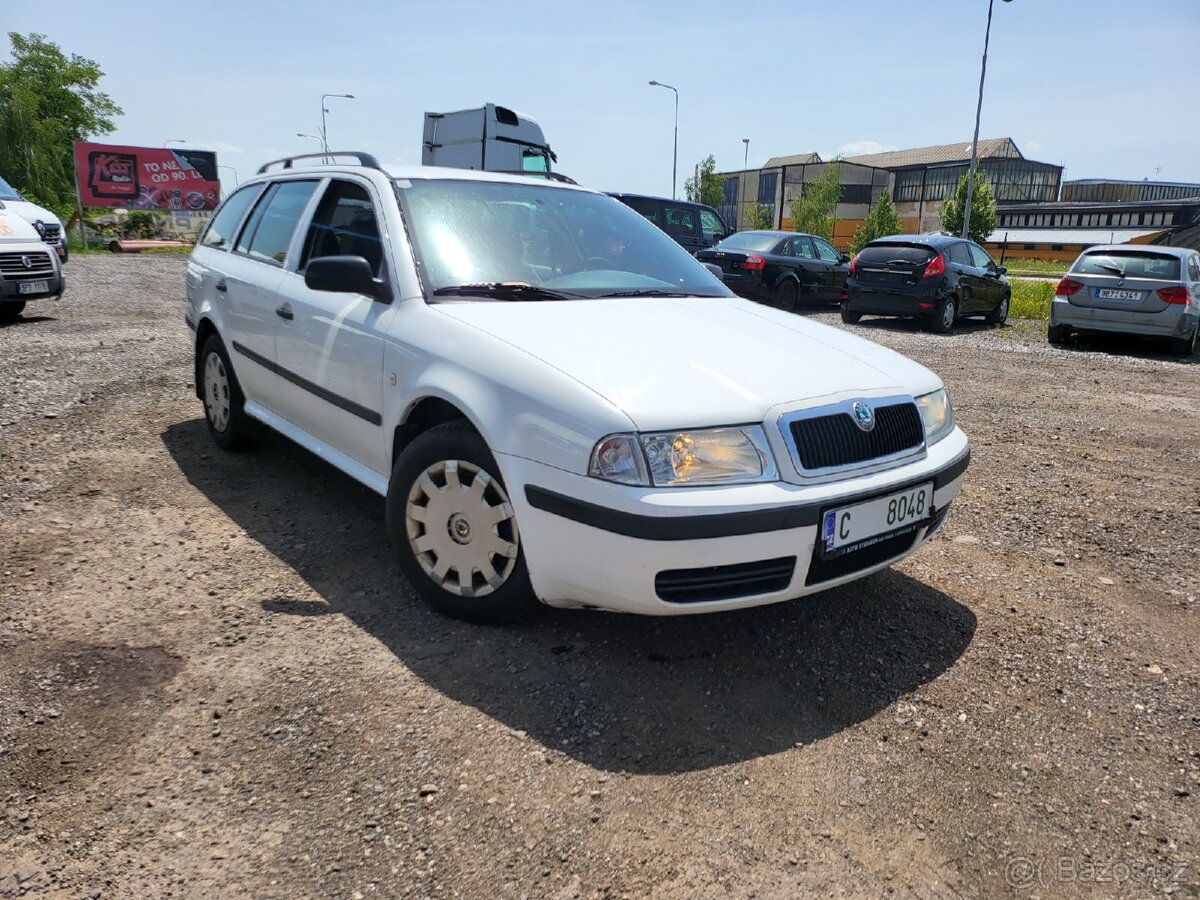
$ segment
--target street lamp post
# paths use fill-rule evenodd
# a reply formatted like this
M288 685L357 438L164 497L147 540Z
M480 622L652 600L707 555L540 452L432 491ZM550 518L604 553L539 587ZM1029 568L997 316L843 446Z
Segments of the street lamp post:
M676 198L677 156L678 134L678 93L677 89L669 85L653 80L649 81L649 86L657 86L672 90L675 95L675 108L674 131L672 183L672 199Z
M164 148L173 143L185 144L188 142L184 139L171 139L163 143Z
M967 238L971 215L979 130L983 94L986 71L987 53L990 36L990 28L994 0L988 0L988 12L982 61L974 132L970 165L968 175L968 188L964 212L963 227L961 237ZM1004 3L1012 0L1003 0Z
M305 133L297 133L295 136L305 138L310 138L317 141L323 151L327 151L327 148L321 136L320 135Z
M748 170L748 150L750 139L744 138L742 141L744 145L745 149L744 156L744 170Z
M327 136L326 115L328 111L325 106L325 102L327 98L332 98L355 99L354 95L349 93L341 94L326 93L321 96L321 133L320 137L323 151L327 154L329 151Z

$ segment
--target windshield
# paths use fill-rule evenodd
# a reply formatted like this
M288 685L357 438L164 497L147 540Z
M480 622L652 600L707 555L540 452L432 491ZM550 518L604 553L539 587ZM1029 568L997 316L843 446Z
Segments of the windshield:
M0 178L0 201L7 200L18 201L23 199L21 195L10 185L2 178Z
M430 294L439 298L486 297L492 300L575 300L611 296L684 296L729 297L734 295L674 241L627 206L608 196L538 184L416 179L396 181L410 226L423 281ZM512 290L511 285L529 285L539 290Z
M764 252L769 251L781 240L781 236L777 234L767 234L751 232L745 232L732 235L721 241L714 249L723 250L743 250Z

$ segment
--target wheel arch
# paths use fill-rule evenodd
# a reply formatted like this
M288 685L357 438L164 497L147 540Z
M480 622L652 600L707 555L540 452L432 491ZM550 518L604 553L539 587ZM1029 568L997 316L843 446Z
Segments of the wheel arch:
M454 421L466 421L487 442L486 438L476 422L463 410L461 404L435 394L427 394L414 400L407 406L392 433L392 444L389 451L389 459L394 467L399 455L412 441L425 432L438 425Z

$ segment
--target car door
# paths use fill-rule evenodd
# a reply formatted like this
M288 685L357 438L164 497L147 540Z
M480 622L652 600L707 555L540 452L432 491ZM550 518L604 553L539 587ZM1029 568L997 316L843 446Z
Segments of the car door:
M388 277L380 223L378 198L369 180L340 176L329 179L313 209L308 227L295 241L296 264L286 272L279 292L287 314L279 320L277 341L283 416L298 427L377 472L388 472L382 428L384 336L395 307L362 294L312 290L305 284L304 272L310 260L326 256L360 256L368 260L377 276Z
M822 264L822 285L818 298L822 301L832 303L840 302L841 293L848 275L849 267L848 262L844 261L843 254L838 251L827 241L813 235L812 240L819 260Z
M969 313L988 308L988 287L983 277L983 270L978 267L970 252L970 245L964 241L956 241L943 250L946 265L953 270L958 280L961 299L959 313Z
M980 274L981 289L979 297L981 305L977 311L989 311L995 308L1001 300L1003 287L997 265L983 249L973 242L968 242L967 246L976 269Z
M825 278L824 273L824 265L818 258L811 238L806 235L796 235L787 241L787 253L789 257L789 267L800 283L800 299L811 302L820 298Z
M690 253L694 254L705 247L702 239L699 219L695 207L664 201L662 205L663 217L663 230Z
M702 243L702 247L707 248L713 246L725 237L728 231L724 223L713 209L703 208L698 208Z

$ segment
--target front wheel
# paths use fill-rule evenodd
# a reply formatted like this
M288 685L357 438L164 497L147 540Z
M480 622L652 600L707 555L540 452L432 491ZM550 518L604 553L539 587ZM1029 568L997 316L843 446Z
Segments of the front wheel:
M403 572L417 593L436 610L451 617L479 623L500 624L521 619L536 608L514 512L494 458L484 441L468 422L459 421L438 425L418 437L400 454L392 474L386 501L388 530Z
M12 320L17 318L24 311L26 304L25 300L20 302L4 303L0 303L0 320Z
M985 317L985 323L992 325L1002 325L1006 320L1009 312L1010 300L1010 296L1006 293L998 305Z
M930 329L933 333L945 334L950 333L957 318L957 305L954 297L947 297L941 303L929 323Z

